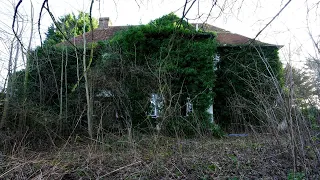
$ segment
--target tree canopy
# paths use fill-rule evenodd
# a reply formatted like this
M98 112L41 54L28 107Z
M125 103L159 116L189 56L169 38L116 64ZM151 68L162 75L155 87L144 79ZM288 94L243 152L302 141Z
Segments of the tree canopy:
M294 89L295 99L302 107L306 107L307 106L312 102L314 97L317 93L316 89L317 87L312 78L311 74L307 72L297 68L290 66L292 65L287 65L284 70L285 70L285 75L287 83L287 88L292 88Z
M56 24L51 24L48 29L46 33L46 39L44 40L44 44L46 45L50 45L57 44L65 40L65 38L69 39L75 36L83 34L83 27L85 28L85 32L88 32L92 30L91 25L90 14L88 13L80 12L77 16L73 13L60 17ZM94 29L98 27L98 22L96 19L92 18L92 25L93 29Z

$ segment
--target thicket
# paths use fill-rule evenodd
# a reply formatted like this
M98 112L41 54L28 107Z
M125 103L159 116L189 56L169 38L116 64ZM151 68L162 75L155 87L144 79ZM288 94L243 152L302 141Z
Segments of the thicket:
M83 86L83 69L82 67L83 49L78 47L63 47L56 44L65 40L91 30L97 27L97 20L90 18L88 13L80 12L78 16L71 14L61 17L50 26L46 33L46 38L41 46L33 50L28 49L26 67L24 70L16 71L16 69L8 73L8 82L5 102L0 128L6 129L10 129L10 132L28 132L31 137L43 137L43 135L54 136L66 135L76 127L74 122L76 118L79 123L78 129L81 124L81 113L77 112L83 112L82 93L81 87L71 94L70 87ZM87 66L94 65L94 62L88 62ZM94 54L97 54L99 48L95 48ZM88 55L86 59L91 59ZM87 54L91 53L86 50Z
M112 40L101 43L94 43L94 48L86 50L78 47L50 47L50 42L43 47L29 53L26 70L15 72L19 53L19 39L21 34L12 39L10 54L16 49L16 56L9 57L7 83L2 93L3 114L0 124L0 173L0 178L10 179L40 177L65 179L76 178L128 178L147 177L151 179L172 178L204 178L224 177L237 174L248 174L248 178L263 177L298 179L318 179L320 159L319 146L319 112L317 104L305 103L308 98L315 100L314 89L305 75L296 72L288 66L285 87L283 87L282 70L277 53L278 49L256 41L238 47L222 45L216 49L214 34L197 31L184 21L171 14L143 26L133 27L116 35ZM261 125L261 133L255 133L255 127L249 131L249 137L234 138L230 137L216 143L207 138L198 138L194 140L162 136L163 131L170 135L174 134L193 135L207 129L210 123L205 110L212 102L215 96L215 121L223 125L227 129L249 125ZM34 151L29 151L31 143L45 149L37 149L42 152L50 147L50 152L38 156L34 161ZM151 94L157 94L158 112L157 119L149 115L156 103L150 101ZM211 124L212 131L215 136L224 136L218 124ZM314 67L315 78L319 76L319 61L315 60L310 65ZM120 130L124 128L128 131L124 136L108 133L112 130ZM156 130L159 132L147 134L132 132L134 130ZM212 157L212 151L225 152L216 157ZM14 22L21 22L20 16L14 16ZM187 112L187 106L193 105L193 111ZM245 158L244 154L252 154L253 158ZM264 173L260 173L255 169L263 169ZM184 14L192 8L193 2ZM312 81L319 84L319 78ZM48 4L43 7L49 11ZM213 59L218 51L215 63ZM94 133L89 131L94 126ZM18 4L15 11L18 15ZM83 137L80 132L86 132ZM247 136L234 134L232 136ZM266 164L272 165L266 168Z
M136 129L144 131L154 130L157 125L168 134L181 133L185 135L194 135L208 130L210 123L209 115L206 111L213 102L213 90L215 76L213 70L213 60L216 50L216 43L213 33L206 33L198 31L193 27L173 14L169 14L148 24L129 28L115 35L112 39L94 44L93 56L92 61L87 63L90 89L94 112L94 120L93 124L96 133L102 130L127 130ZM83 52L82 47L59 46L45 46L36 49L29 54L27 69L17 72L14 76L16 90L13 94L13 98L11 112L9 127L15 128L20 121L18 117L24 118L24 127L39 129L38 134L48 133L48 130L60 134L69 134L74 131L78 133L86 129L86 105L82 58ZM154 118L149 115L152 110L150 99L152 94L159 94L159 117ZM192 112L187 114L186 109L187 100L192 104ZM90 59L91 49L87 49L86 58ZM20 111L12 111L18 107L27 107Z
M46 46L41 48L39 47L28 55L28 68L17 72L13 77L15 80L14 86L15 90L11 97L12 101L10 111L9 123L7 126L13 129L17 129L19 122L23 118L24 126L37 130L39 134L47 133L48 129L61 135L66 135L75 130L80 131L84 128L86 123L84 119L83 113L86 102L85 97L83 73L83 65L82 61L83 49L79 47L76 49L72 47L64 46ZM102 56L99 50L99 45L96 45L94 52L94 57ZM98 58L94 58L92 62L88 62L86 66L89 68L95 66ZM90 49L86 52L88 60L90 55Z
M242 129L244 124L261 125L268 119L265 112L260 112L261 109L266 109L266 107L258 108L266 103L269 104L273 104L275 108L279 103L279 92L282 92L284 83L284 72L278 54L278 48L274 46L267 46L261 45L254 46L242 45L244 46L231 47L218 47L219 60L217 63L215 90L216 95L214 107L215 121L227 129L233 124L237 127ZM265 103L261 103L262 99Z

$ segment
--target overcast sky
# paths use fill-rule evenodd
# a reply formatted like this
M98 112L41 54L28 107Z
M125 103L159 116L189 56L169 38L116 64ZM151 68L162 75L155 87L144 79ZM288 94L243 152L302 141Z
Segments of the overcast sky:
M280 53L282 61L286 62L290 60L301 66L298 62L303 61L311 55L315 56L315 52L309 37L308 26L315 37L319 37L320 31L320 20L316 17L320 14L316 6L317 0L292 0L285 10L259 35L257 39L264 42L275 44L284 45ZM289 0L218 0L217 5L213 8L210 16L208 16L212 5L213 0L198 0L193 6L187 16L190 22L206 22L224 29L253 38L279 11ZM93 15L95 18L104 17L110 17L113 25L128 25L145 24L152 20L172 12L181 17L183 6L186 0L99 0L94 1ZM12 22L14 7L18 0L2 0L0 13L1 17L0 24L0 66L2 73L6 67L6 57L8 57L8 47L12 34L10 30ZM76 14L80 11L89 12L89 9L91 0L48 0L50 8L56 18L72 12ZM44 0L23 0L19 12L24 15L24 19L30 21L30 13L31 1L33 5L35 14L34 24L37 25L41 5ZM52 22L48 14L45 11L41 21L41 32L45 33L48 27ZM23 37L24 42L28 41L30 34L30 25L26 21ZM34 47L40 44L39 36L36 30L32 43ZM309 15L307 13L310 8Z

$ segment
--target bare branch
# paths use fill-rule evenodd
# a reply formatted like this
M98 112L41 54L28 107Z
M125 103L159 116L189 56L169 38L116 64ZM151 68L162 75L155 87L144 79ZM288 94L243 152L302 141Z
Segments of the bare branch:
M253 42L254 42L255 39L269 26L281 13L290 3L292 0L289 0L280 10L268 23L263 27L265 28L262 28L252 40L250 44Z
M42 45L42 38L40 29L40 25L43 9L45 8L45 4L49 5L48 4L48 0L44 0L44 1L41 7L39 15L38 24L38 34L39 32L41 47Z
M18 13L18 9L21 4L23 0L19 0L19 1L15 8L14 13L12 25L12 30L14 34L14 35L17 39L23 49L24 49L24 46L17 33L15 29L15 25ZM18 29L17 30L18 32Z

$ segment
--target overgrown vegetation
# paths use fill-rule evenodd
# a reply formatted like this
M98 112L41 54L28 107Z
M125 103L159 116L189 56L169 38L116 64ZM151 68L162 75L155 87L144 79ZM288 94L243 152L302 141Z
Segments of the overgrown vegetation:
M274 46L269 47L262 44L258 46L250 45L246 45L234 47L219 47L219 58L217 64L217 79L215 89L216 95L214 107L214 112L217 122L225 128L231 128L232 123L234 127L239 128L243 131L241 127L243 124L259 125L263 124L266 119L265 114L258 111L256 111L257 107L263 105L258 101L262 99L271 104L276 104L279 97L279 91L282 91L284 83L284 74L282 66L278 56L278 47Z
M87 32L94 26L87 14L81 14L77 18L73 15L60 19L60 26L66 25L62 32L49 28L44 46L29 50L26 69L19 71L14 70L9 72L7 89L1 95L5 96L2 110L3 114L0 124L0 178L17 179L43 178L52 179L79 179L83 178L106 179L145 179L213 179L220 178L243 179L271 178L306 179L315 179L320 177L318 168L320 163L319 142L319 111L316 103L306 103L307 98L314 99L314 86L303 82L294 84L293 82L307 81L304 75L296 72L289 66L284 72L278 56L278 47L252 43L241 46L223 46L216 43L216 33L199 31L182 19L171 13L146 25L131 27L120 32L108 41L92 43L89 49L85 40L82 47L54 45L75 35ZM214 103L215 123L211 123L207 108ZM246 133L230 137L225 132L237 132ZM69 20L76 23L69 26ZM84 23L77 23L81 18Z
M28 108L23 111L16 111L15 108L10 108L11 120L7 126L13 129L17 129L17 126L20 119L15 117L25 118L23 127L27 126L32 129L46 130L42 127L48 128L62 135L69 135L76 127L77 131L83 129L84 119L81 115L85 103L85 96L83 76L83 63L80 59L82 55L82 48L75 49L71 47L46 47L44 48L38 48L30 54L28 61L28 69L17 72L15 76L16 80L14 97L12 95L12 107L20 107L24 102ZM102 56L97 46L94 52L95 57ZM96 58L94 62L89 62L85 65L89 67L96 65ZM26 83L25 80L26 70L28 75ZM80 126L75 126L80 119ZM43 133L45 132L39 131L37 133ZM89 54L90 50L87 50ZM89 60L89 55L87 57Z
M213 33L196 32L196 29L173 14L169 14L146 25L132 27L119 33L109 41L94 44L93 57L86 65L90 80L89 85L94 109L95 117L93 125L97 134L100 128L114 130L134 129L146 132L152 131L158 124L165 133L172 134L180 133L187 135L201 134L209 130L210 122L209 115L206 111L213 101L214 74L212 60L216 50L216 44ZM20 119L14 117L24 118L22 127L38 128L45 127L59 134L67 135L73 131L80 132L85 130L84 106L86 105L85 94L84 72L82 59L83 49L79 47L63 46L59 45L51 47L47 46L33 50L28 59L28 69L17 72L14 76L16 89L14 93L12 106L18 107L27 103L29 108L22 111L9 112L11 120L7 127L17 130ZM162 99L157 104L159 111L158 117L154 120L150 115L151 110L150 101L151 94L157 94ZM186 108L187 98L192 105L192 111L187 112ZM91 48L85 52L86 58L90 59ZM52 35L46 38L51 39Z
M294 166L292 162L290 150L284 150L273 137L263 135L243 138L235 138L213 139L207 138L188 139L172 138L165 136L152 136L144 134L134 134L134 145L130 142L126 141L127 137L121 137L111 134L107 134L106 138L102 141L89 142L85 139L75 138L71 138L69 143L64 144L61 148L51 149L49 153L41 151L36 153L25 150L18 154L10 154L4 157L0 163L0 178L9 179L30 179L34 178L47 179L150 179L270 179L319 179L320 174L316 165L316 160L312 158L313 154L310 151L305 163L300 165L298 170L294 172ZM303 171L303 166L311 167L307 172Z
M69 40L73 37L83 34L83 32L88 32L98 27L98 23L96 19L92 18L91 20L89 14L84 12L79 12L78 17L74 14L69 14L59 18L59 20L55 23L57 24L51 24L46 33L46 38L44 41L44 46L53 46L59 43L64 41ZM92 23L92 28L91 26Z
M122 115L126 120L127 125L131 120L134 127L145 128L155 127L156 123L160 123L163 129L169 133L174 134L183 132L186 135L192 135L208 129L210 120L206 111L213 102L213 89L215 76L213 70L213 58L216 51L216 43L214 39L214 34L210 33L197 32L194 27L179 18L173 14L169 14L146 25L131 27L127 30L120 32L107 43L107 53L103 55L102 63L98 66L102 76L107 77L102 84L115 84L115 86L101 87L112 92L120 103L120 107L123 108ZM156 94L162 99L156 104L160 110L158 119L151 119L150 115L150 102L151 94ZM187 112L186 107L188 97L193 107L193 112Z

